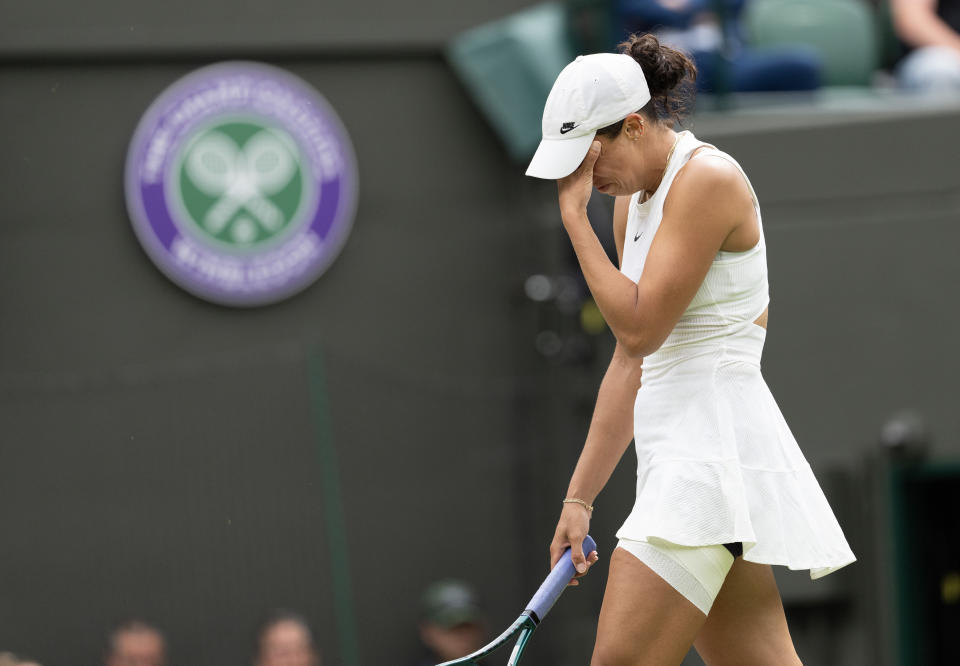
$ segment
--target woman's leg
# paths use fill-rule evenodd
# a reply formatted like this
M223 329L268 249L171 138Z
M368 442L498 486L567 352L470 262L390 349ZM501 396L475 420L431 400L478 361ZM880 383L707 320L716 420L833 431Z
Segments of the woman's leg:
M795 651L788 629L781 600L770 566L748 562L738 557L729 572L705 622L696 637L695 647L708 666L800 666L801 662Z
M599 620L597 636L591 666L674 666L681 663L706 619L705 615L693 604L636 557L621 548L616 548L611 557L608 579Z

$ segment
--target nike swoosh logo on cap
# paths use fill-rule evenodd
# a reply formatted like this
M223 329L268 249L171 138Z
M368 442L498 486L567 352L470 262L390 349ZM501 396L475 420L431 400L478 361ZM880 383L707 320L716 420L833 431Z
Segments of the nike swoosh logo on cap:
M560 130L560 134L565 134L575 129L579 125L572 122L566 122L568 123L563 123Z

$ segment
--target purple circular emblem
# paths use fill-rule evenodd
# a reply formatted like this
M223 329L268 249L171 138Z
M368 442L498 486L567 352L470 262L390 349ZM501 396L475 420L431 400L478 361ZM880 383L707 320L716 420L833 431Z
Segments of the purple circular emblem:
M202 68L175 82L151 105L137 127L127 155L125 179L127 207L138 239L158 268L182 288L208 301L231 306L257 306L281 301L306 287L324 272L342 248L352 226L357 196L356 162L352 146L340 119L322 96L302 80L281 69L259 63L227 62Z

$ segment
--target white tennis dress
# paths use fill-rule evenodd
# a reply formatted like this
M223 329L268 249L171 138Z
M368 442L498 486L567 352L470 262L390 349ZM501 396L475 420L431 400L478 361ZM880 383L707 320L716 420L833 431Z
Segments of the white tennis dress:
M761 225L760 242L746 252L719 252L694 298L661 348L643 360L642 383L635 400L634 425L638 470L636 503L616 537L642 541L655 536L679 545L696 546L742 542L744 560L808 570L816 579L856 560L837 521L759 370L766 330L754 323L769 303L765 244ZM676 174L698 148L709 146L698 153L722 156L744 172L733 158L681 131L659 187L648 201L638 204L639 193L631 197L621 271L636 282L640 279L650 246L662 219L663 205ZM759 205L751 187L759 222Z

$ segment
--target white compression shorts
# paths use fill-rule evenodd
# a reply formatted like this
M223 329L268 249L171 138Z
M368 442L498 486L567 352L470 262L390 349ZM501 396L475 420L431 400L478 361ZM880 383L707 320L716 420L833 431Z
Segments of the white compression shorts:
M635 556L645 564L704 613L708 614L734 561L734 557L724 545L717 545L693 547L682 546L651 536L647 541L619 539L618 546Z

